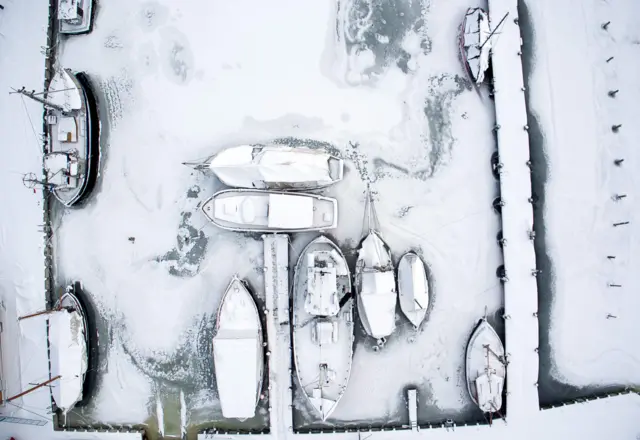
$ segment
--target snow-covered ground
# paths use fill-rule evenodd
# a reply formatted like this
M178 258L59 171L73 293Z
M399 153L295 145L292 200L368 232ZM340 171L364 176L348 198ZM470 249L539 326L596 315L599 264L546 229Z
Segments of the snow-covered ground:
M352 255L361 237L365 183L372 183L378 218L395 260L412 248L424 257L432 277L433 302L428 318L416 336L399 316L398 329L381 353L374 352L359 328L350 386L333 416L332 423L401 424L406 416L402 397L406 386L418 386L421 398L420 418L426 421L446 418L482 420L467 395L463 369L464 346L475 323L487 310L492 318L502 303L502 290L495 273L502 259L495 237L501 226L490 204L498 191L488 163L494 148L492 103L471 89L458 58L456 33L468 3L352 2L305 4L289 1L144 2L116 0L100 4L92 34L60 42L59 61L66 67L87 72L97 87L103 126L103 169L95 193L82 209L68 211L57 217L56 268L59 281L81 279L106 322L106 345L101 382L93 403L71 421L144 423L153 419L157 394L184 392L190 427L220 419L210 354L212 322L222 293L234 272L246 279L263 299L262 244L258 237L224 232L207 223L195 206L220 186L216 179L193 172L180 162L204 157L230 145L284 138L291 144L310 138L336 149L348 160L345 181L322 193L339 198L339 226L332 234L347 255ZM295 392L296 426L307 426L316 422L301 394ZM292 262L312 234L293 237ZM238 426L259 428L268 421L263 407L255 420ZM164 425L177 417L164 407Z
M640 165L637 141L640 137L639 117L640 87L638 79L640 68L640 29L637 25L640 3L630 0L612 2L572 0L561 1L525 1L533 26L533 37L528 49L533 51L529 104L540 128L542 145L538 142L533 148L543 148L548 173L544 193L544 210L545 244L550 261L550 292L543 291L544 298L553 298L550 313L549 343L552 368L551 377L560 382L591 389L615 385L640 385L640 348L635 339L640 329L637 312L640 308L639 281L636 266L640 253L638 225L640 219L635 190L640 189L640 182L636 176ZM617 159L625 159L619 167L613 162ZM619 90L615 97L609 96L609 92ZM611 127L622 124L617 133ZM616 202L615 195L627 196Z

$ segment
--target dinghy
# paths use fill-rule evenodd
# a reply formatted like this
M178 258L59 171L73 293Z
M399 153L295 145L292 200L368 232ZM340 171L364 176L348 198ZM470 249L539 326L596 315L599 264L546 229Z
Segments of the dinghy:
M294 278L293 309L293 344L296 369L300 385L304 393L323 421L331 415L346 390L350 375L353 351L354 333L353 323L350 272L344 256L338 247L326 237L321 236L311 242L303 251L297 262Z
M499 413L502 406L502 397L506 373L505 351L502 342L492 326L488 323L486 317L480 320L469 341L466 351L466 376L469 394L476 405L485 413Z
M343 179L344 165L343 160L330 154L325 149L315 149L282 145L263 146L259 145L243 145L226 149L202 162L190 163L184 163L197 169L208 170L212 172L225 184L232 187L259 189L294 190L309 190L328 186Z
M489 65L489 59L491 44L489 37L491 33L488 14L481 8L477 7L468 9L463 20L460 38L460 49L464 65L468 75L474 83L479 84L484 81L484 75Z
M51 391L56 406L64 415L85 397L83 393L89 362L90 347L87 316L85 310L75 293L74 289L70 286L49 315L49 333L51 372L52 377L59 377L59 382L53 385Z
M400 308L407 318L416 328L420 326L426 315L429 303L429 296L428 283L424 264L418 255L412 252L407 252L401 259L398 265L398 288Z
M337 203L335 199L312 194L249 190L224 190L215 194L202 205L202 210L208 219L221 228L236 231L265 232L292 232L325 230L337 227Z
M93 0L58 0L58 5L57 9L59 24L59 32L62 34L83 34L91 31L92 25Z
M246 419L254 416L257 403L261 392L264 366L262 329L259 313L255 303L245 284L239 278L233 277L222 299L217 316L216 333L213 339L213 351L216 381L223 418L229 418Z

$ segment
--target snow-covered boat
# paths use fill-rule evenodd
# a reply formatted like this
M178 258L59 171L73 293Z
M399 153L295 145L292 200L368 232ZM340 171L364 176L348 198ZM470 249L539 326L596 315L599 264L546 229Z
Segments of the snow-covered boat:
M299 381L304 393L323 420L327 419L336 408L347 387L351 370L354 336L353 311L353 300L351 296L351 282L349 269L344 256L338 247L327 237L321 236L312 241L303 251L297 262L294 279L293 304L293 344L296 369Z
M383 338L390 335L395 329L395 313L397 297L394 269L389 249L377 232L372 229L363 241L359 250L355 273L355 280L357 296L358 315L367 334L377 339Z
M92 27L93 0L58 0L57 11L57 15L59 23L59 32L62 34L82 34L90 32Z
M499 413L502 406L502 397L506 373L505 351L502 342L492 326L483 318L479 322L470 339L466 351L466 375L468 390L472 399L484 413Z
M52 386L52 396L57 408L65 414L80 402L86 403L85 388L85 382L89 365L96 363L89 357L95 355L95 350L91 349L89 326L86 310L79 299L73 286L69 286L58 302L54 310L49 316L49 330L51 377L59 376L59 381ZM79 287L79 282L74 285Z
M272 232L291 232L324 230L337 227L337 203L335 199L312 194L254 190L224 190L215 194L202 204L202 210L207 218L219 227L230 230L239 231Z
M332 155L323 149L314 149L303 147L292 147L284 145L272 145L268 146L254 145L243 145L226 149L202 162L192 163L185 163L198 169L210 170L225 184L232 187L259 189L292 190L305 190L326 187L343 179L344 163L342 159Z
M43 163L46 178L45 182L24 179L32 183L43 183L64 206L72 206L79 203L90 193L96 182L99 163L99 124L96 103L87 77L82 73L75 74L67 69L57 71L51 81L47 94L47 99L40 98L34 91L27 92L24 87L17 92L42 103L46 106L47 141L47 150L44 156Z
M402 311L407 318L415 327L419 327L426 315L429 303L429 293L425 267L423 262L418 255L412 252L407 252L401 259L398 265L398 290L400 307Z
M261 392L264 368L262 327L258 310L252 296L243 282L235 276L231 281L223 297L217 314L216 333L213 339L213 351L216 381L223 417L230 418L246 419L254 416L257 403Z
M477 85L484 81L484 75L489 66L489 62L491 46L491 32L489 18L488 14L481 8L477 7L468 9L463 20L462 25L460 39L460 50L465 69L470 77Z

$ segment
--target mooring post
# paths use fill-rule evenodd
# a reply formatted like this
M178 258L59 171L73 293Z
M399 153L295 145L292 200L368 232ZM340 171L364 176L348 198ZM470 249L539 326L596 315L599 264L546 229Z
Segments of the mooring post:
M621 225L625 225L631 223L628 221L624 221L626 222L622 222L614 223L613 226L616 227Z
M604 23L601 25L602 29L607 30L608 30L608 26L610 25L611 21L606 21L608 22Z
M616 94L620 91L617 89L615 90L611 90L608 92L608 96L610 97L615 98Z

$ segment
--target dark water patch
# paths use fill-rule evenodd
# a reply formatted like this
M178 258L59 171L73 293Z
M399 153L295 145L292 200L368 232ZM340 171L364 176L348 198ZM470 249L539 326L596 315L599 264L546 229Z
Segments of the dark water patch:
M339 40L344 39L346 49L349 54L356 54L364 49L372 52L375 59L374 65L366 68L360 73L373 78L383 73L386 68L392 64L398 66L405 74L410 71L408 66L411 56L403 47L403 42L407 34L412 31L421 36L420 47L423 51L432 45L424 36L423 1L395 0L355 0L353 1L341 1L337 8L343 10L337 14L337 36Z
M536 266L540 272L537 277L539 309L538 313L539 325L539 371L538 392L541 406L547 406L625 389L620 386L601 386L577 387L557 380L557 368L553 358L553 352L550 341L551 316L554 300L559 293L555 290L554 275L554 265L547 251L546 225L544 221L544 213L546 205L546 193L548 173L548 159L545 153L546 148L543 130L534 111L529 104L531 95L529 86L536 53L536 49L533 45L535 30L525 1L519 0L518 11L521 34L524 43L522 49L523 70L526 88L525 93L529 131L532 180L532 193L538 198L534 212L534 219Z
M190 206L191 210L181 213L181 219L178 229L176 247L172 249L162 256L158 257L156 261L161 262L166 262L168 265L168 270L171 275L181 277L192 277L198 274L200 269L200 265L204 259L206 247L209 239L202 230L193 226L192 222L193 210L197 210L197 206ZM201 190L199 186L195 185L188 189L186 196L188 205L195 205Z

